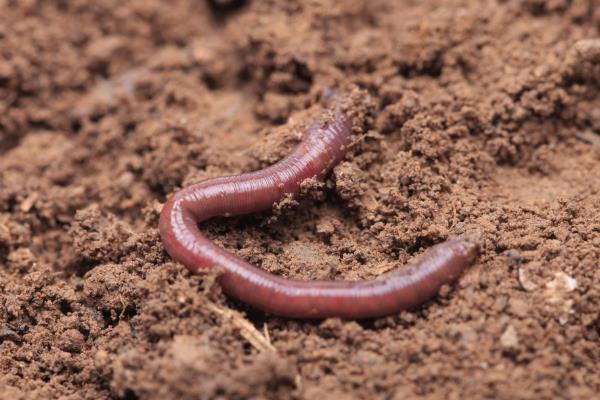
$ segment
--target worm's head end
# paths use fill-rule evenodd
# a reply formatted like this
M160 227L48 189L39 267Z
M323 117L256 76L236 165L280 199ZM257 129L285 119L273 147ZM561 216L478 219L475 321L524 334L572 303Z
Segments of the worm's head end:
M479 254L480 250L481 234L464 234L455 239L460 242L461 246L461 251L463 255L471 264Z

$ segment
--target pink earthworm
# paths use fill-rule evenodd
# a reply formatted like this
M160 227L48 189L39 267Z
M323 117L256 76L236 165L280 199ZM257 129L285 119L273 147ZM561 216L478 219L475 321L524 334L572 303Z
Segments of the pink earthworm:
M323 179L332 168L344 158L352 139L352 119L349 114L338 110L328 119L314 123L292 153L273 165L259 171L233 176L211 179L186 187L169 198L165 204L160 217L160 233L166 250L174 260L183 263L194 275L206 269L216 267L223 270L217 279L225 294L272 314L293 318L318 318L337 317L345 319L360 319L387 315L420 305L435 295L444 284L453 283L476 257L478 245L466 237L453 239L431 247L412 265L394 270L374 280L354 281L305 281L288 279L271 274L222 249L203 235L198 228L198 223L213 217L240 215L268 209L285 196L298 194L303 181L309 178Z

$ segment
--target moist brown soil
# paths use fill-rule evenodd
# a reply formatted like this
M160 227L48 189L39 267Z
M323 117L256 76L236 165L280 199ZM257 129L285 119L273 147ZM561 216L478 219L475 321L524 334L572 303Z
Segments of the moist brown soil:
M0 398L137 399L241 398L454 398L591 398L600 391L600 32L600 4L595 0L271 1L0 1ZM298 321L270 316L227 298L214 283L215 272L193 277L163 251L156 222L166 195L201 179L263 168L286 154L332 94L361 90L369 109L363 136L323 185L310 185L301 200L281 202L269 213L207 222L201 227L218 243L271 273L302 279L371 279L406 262L433 244L463 233L478 234L483 249L476 263L458 283L418 309L368 321Z

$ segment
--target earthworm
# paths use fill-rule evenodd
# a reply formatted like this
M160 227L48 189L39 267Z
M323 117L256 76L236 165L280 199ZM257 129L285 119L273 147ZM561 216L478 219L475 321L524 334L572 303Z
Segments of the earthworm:
M437 293L442 285L453 282L472 262L477 252L477 245L468 238L458 238L436 245L429 249L410 267L396 269L374 280L356 281L305 281L288 279L274 275L252 265L216 245L201 233L197 224L212 217L240 215L267 209L285 196L297 195L304 180L315 177L321 179L344 158L352 139L352 118L346 113L338 110L325 121L316 120L292 153L270 167L254 172L233 176L210 179L187 187L170 197L164 205L160 218L160 233L167 252L177 261L183 263L194 275L207 268L218 267L223 271L216 279L226 294L272 314L293 318L315 318L338 317L346 319L357 319L387 315L420 305Z

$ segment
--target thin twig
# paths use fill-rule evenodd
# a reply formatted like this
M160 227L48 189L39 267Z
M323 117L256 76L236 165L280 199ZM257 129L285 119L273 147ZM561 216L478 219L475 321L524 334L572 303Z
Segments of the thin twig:
M267 351L275 353L277 352L275 348L266 337L262 334L247 320L242 316L239 312L219 306L213 303L209 303L208 308L225 319L229 320L240 332L241 336L245 339L255 348L260 351Z
M600 146L600 136L588 130L586 131L581 131L575 132L575 137L585 142L596 146Z

